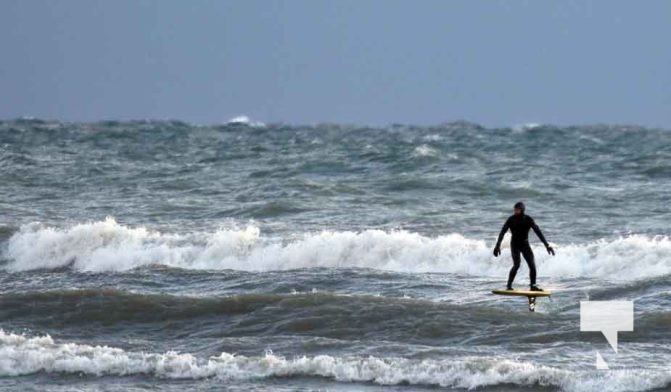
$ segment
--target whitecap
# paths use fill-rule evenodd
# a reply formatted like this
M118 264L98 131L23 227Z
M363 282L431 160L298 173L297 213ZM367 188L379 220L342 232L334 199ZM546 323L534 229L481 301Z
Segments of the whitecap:
M263 271L309 268L365 268L412 273L433 272L454 273L478 276L499 276L506 274L509 264L500 262L491 256L492 244L480 239L468 238L458 233L453 233L431 237L404 230L324 231L317 233L296 234L290 238L263 236L259 227L252 225L243 228L223 229L212 232L197 232L178 234L166 234L140 227L130 227L117 223L112 217L102 221L78 224L67 228L46 227L39 224L25 225L9 239L4 255L8 262L2 267L8 271L16 271L70 267L76 271L123 271L150 265L160 265L188 269ZM613 239L604 239L588 243L556 245L557 255L551 258L540 245L535 247L539 269L544 274L557 277L592 277L617 280L634 280L671 274L671 240L665 236L630 235ZM504 247L504 256L510 251Z

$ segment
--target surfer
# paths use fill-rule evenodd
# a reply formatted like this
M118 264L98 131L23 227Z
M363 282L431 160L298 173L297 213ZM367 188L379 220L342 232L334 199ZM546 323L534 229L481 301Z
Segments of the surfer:
M528 234L530 229L533 229L536 234L545 246L548 253L554 257L555 253L553 249L547 242L539 227L531 217L525 214L525 206L523 202L519 202L514 205L514 214L507 219L500 232L493 254L497 258L501 253L500 246L505 233L510 229L512 236L510 244L513 265L509 273L507 285L507 290L513 290L512 285L521 262L520 255L523 256L529 268L530 278L530 291L544 291L536 285L536 269L534 259L534 255L528 241Z

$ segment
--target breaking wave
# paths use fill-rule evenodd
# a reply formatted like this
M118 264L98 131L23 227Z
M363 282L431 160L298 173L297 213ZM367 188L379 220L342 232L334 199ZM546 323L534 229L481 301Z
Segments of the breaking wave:
M192 354L171 351L164 353L130 352L119 348L72 343L56 343L49 335L32 338L0 330L0 376L21 376L40 372L74 374L93 376L125 376L144 375L169 379L191 379L214 378L224 380L247 380L274 377L321 377L343 382L371 382L382 385L422 385L474 389L482 386L511 385L530 387L553 387L568 391L637 391L668 386L671 381L671 375L659 372L618 370L602 374L586 371L576 372L512 360L475 357L436 360L432 359L419 360L394 357L384 358L374 357L317 355L312 357L303 356L290 359L271 353L256 357L225 353L207 358L200 358Z
M243 229L223 229L209 233L166 234L139 227L134 228L118 224L112 217L102 221L78 224L64 229L33 224L25 225L9 238L4 254L6 271L67 268L77 271L123 271L145 266L158 265L186 269L264 271L309 268L367 268L403 272L441 272L483 276L499 276L506 273L509 266L505 248L503 258L495 259L491 256L491 244L457 234L429 237L406 231L367 230L360 232L340 232L324 231L320 233L304 234L288 239L262 236L259 227L249 226ZM671 240L667 237L651 237L634 235L610 240L557 246L557 257L548 257L542 248L536 249L537 261L543 274L561 277L591 277L619 280L633 280L671 274Z

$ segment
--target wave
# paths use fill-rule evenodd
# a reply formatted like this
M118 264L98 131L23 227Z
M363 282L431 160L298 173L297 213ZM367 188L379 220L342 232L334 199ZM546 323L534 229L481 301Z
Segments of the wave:
M70 289L62 290L34 291L7 293L0 295L1 313L6 320L14 316L46 319L57 318L59 323L71 321L73 325L88 321L163 321L215 315L220 316L251 313L256 310L280 302L288 296L258 293L219 297L178 296L166 294L144 294L111 289Z
M230 119L226 124L229 125L244 125L252 127L265 127L265 124L261 122L256 121L252 121L248 116L244 115L240 115Z
M415 147L412 153L413 157L434 157L438 155L438 153L435 149L430 146L426 144L422 144L416 147Z
M491 244L455 233L436 237L429 237L406 231L386 231L376 230L309 233L286 239L275 237L262 236L259 228L251 225L243 229L222 229L209 233L166 234L140 227L130 227L118 224L112 217L102 221L78 224L68 228L45 227L37 223L25 225L10 237L4 252L5 263L3 268L8 271L68 268L77 271L97 272L110 271L125 271L140 267L158 265L185 269L263 271L311 268L367 268L400 272L439 272L483 276L500 276L509 269L509 252L506 248L502 257L495 260L491 255ZM535 249L541 274L557 277L592 277L617 280L634 280L671 274L671 240L667 237L652 237L633 235L610 240L602 240L588 243L557 246L557 257L548 257L542 248Z
M470 306L465 309L461 305L414 299L330 293L292 294L274 294L254 293L225 296L194 297L159 294L144 294L108 289L83 289L79 290L54 290L34 292L7 293L0 296L0 320L24 325L50 327L73 327L79 329L88 324L117 325L157 324L162 326L169 319L173 325L182 322L187 329L194 324L193 319L208 320L217 325L216 334L224 333L234 335L248 332L247 325L255 325L255 333L283 333L295 335L301 334L358 339L364 334L376 334L387 339L419 340L426 339L456 339L471 334L473 326L484 325L493 318L504 318L507 310L492 306ZM534 319L525 324L526 330L543 329L543 319ZM505 339L509 337L499 331L493 339ZM245 319L241 326L233 319Z
M156 335L173 337L191 330L201 337L244 336L250 333L250 324L256 336L280 335L295 336L313 336L358 341L363 336L408 344L437 344L459 343L466 340L473 344L498 345L509 343L585 342L585 336L570 326L575 324L577 316L573 311L543 311L541 316L527 319L523 324L511 324L503 328L491 326L491 320L507 319L510 310L493 303L460 304L408 298L330 293L292 294L251 293L226 296L183 296L163 294L146 294L109 289L75 289L6 293L0 296L0 318L6 326L84 331L88 330L98 334L106 327L115 330L139 327ZM645 342L668 339L668 326L671 321L671 313L664 306L637 315L635 332L627 334L627 343ZM170 322L172 332L164 330L166 321Z
M222 380L249 380L273 377L320 377L342 382L370 382L382 385L420 385L472 389L488 386L513 385L524 387L548 387L571 391L640 391L665 387L671 384L671 374L644 370L615 370L605 373L582 371L577 372L512 360L471 357L452 359L410 359L395 357L374 357L317 355L312 357L305 356L288 359L269 352L259 357L236 355L224 352L217 356L200 358L192 354L175 352L155 353L126 351L119 348L72 343L56 343L50 336L28 337L0 330L0 376L21 376L40 372L102 376L127 376L144 375L170 379L191 379L214 378Z

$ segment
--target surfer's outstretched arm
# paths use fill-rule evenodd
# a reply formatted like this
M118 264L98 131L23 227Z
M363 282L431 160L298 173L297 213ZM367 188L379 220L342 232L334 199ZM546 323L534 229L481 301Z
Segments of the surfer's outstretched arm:
M535 222L534 220L530 218L531 220L531 227L535 233L545 246L549 254L553 255L554 257L554 251L547 241L539 227Z

